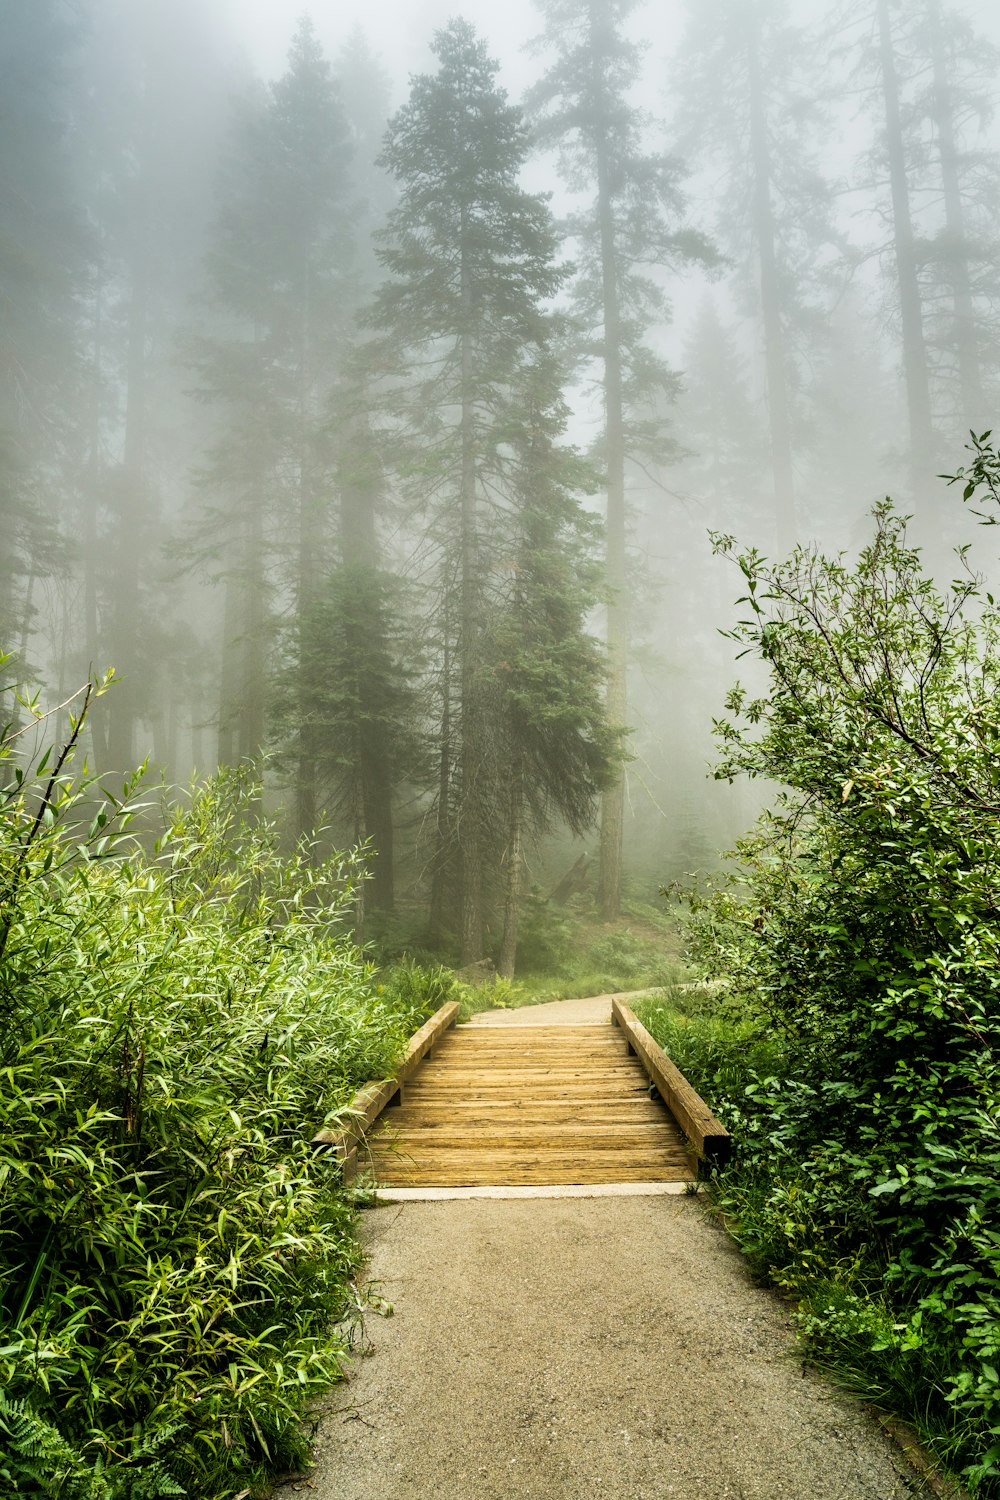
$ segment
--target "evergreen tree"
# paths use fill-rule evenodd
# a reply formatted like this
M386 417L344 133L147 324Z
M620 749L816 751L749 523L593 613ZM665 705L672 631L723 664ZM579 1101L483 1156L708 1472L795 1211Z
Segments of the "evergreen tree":
M802 30L791 23L787 0L692 0L685 38L678 59L684 138L722 173L718 200L718 237L739 270L741 288L760 330L774 499L776 541L782 551L793 545L798 533L796 462L796 401L803 344L813 354L814 308L822 293L822 271L833 264L836 239L829 217L829 191L817 168L815 146L822 115L815 78L802 82L802 64L810 59Z
M329 808L343 817L356 844L367 841L374 855L370 881L371 905L386 912L394 905L395 847L394 808L396 788L402 779L421 782L425 758L415 728L418 713L413 682L418 654L403 622L404 585L385 565L378 521L385 510L385 475L372 426L366 349L362 346L346 367L344 384L334 403L331 429L336 449L334 481L339 502L334 517L336 543L329 570L320 578L304 637L311 643L305 709L314 733L316 789ZM364 892L362 888L357 915L364 917Z
M985 132L995 116L995 81L1000 62L1000 52L954 8L944 9L939 0L925 0L907 14L907 70L913 77L908 148L910 180L923 201L918 219L920 288L927 342L934 419L948 447L971 429L982 430L992 419L1000 355L996 309L1000 286L996 255L1000 240L1000 154L991 145Z
M756 535L766 530L769 457L766 423L751 385L747 356L740 347L739 331L721 318L715 299L706 292L693 319L683 349L684 385L676 406L677 421L689 450L676 469L676 482L696 501L708 524L720 531Z
M573 216L568 227L578 248L580 269L575 283L574 310L585 333L587 354L598 363L604 415L601 455L607 471L607 568L610 597L607 613L609 659L607 705L613 723L627 723L628 624L626 562L626 468L629 458L667 457L671 451L662 416L663 398L675 395L678 379L647 342L651 326L665 319L668 309L661 282L648 273L651 265L667 268L712 257L707 243L682 225L681 166L671 158L643 150L642 117L628 103L628 93L639 77L641 52L625 35L625 23L638 0L541 0L546 42L557 58L529 95L539 144L558 147L560 167L569 186L590 198L583 210ZM624 782L620 776L603 796L599 903L606 918L616 915L620 906L624 818Z
M80 375L76 299L86 285L90 255L89 239L72 192L70 140L75 101L71 78L79 43L79 20L61 0L39 0L28 7L15 0L0 0L0 186L4 207L0 235L0 523L4 541L0 554L0 645L17 655L9 670L23 683L32 672L28 660L36 582L66 566L67 550L61 536L71 472L78 456L68 409Z
M552 221L543 201L523 191L517 180L529 149L525 124L496 81L497 66L467 23L455 20L434 37L437 73L414 77L410 99L391 121L382 160L399 184L399 202L390 215L379 256L390 277L376 296L370 321L381 331L387 413L409 442L410 495L427 512L426 530L438 554L443 596L435 627L441 642L436 906L440 910L452 839L457 853L462 961L469 963L482 957L491 840L489 825L499 771L491 725L486 623L495 607L494 558L510 523L510 450L523 419L519 404L524 372L551 337L542 305L560 286Z
M412 683L416 655L401 618L402 584L386 567L381 524L388 507L387 478L373 431L370 349L356 330L352 351L341 362L341 378L329 416L338 496L336 551L333 571L324 579L317 596L310 715L316 724L316 767L319 789L347 819L355 841L367 840L374 854L369 891L372 906L383 911L392 910L395 892L395 793L401 779L421 778L423 759L415 730L416 702ZM358 289L372 290L378 274L374 237L395 198L390 177L376 162L388 115L388 80L357 27L336 59L335 72L352 143L355 234ZM359 917L363 918L364 886L359 894Z
M199 425L175 344L200 277L210 213L209 198L222 133L225 75L211 19L197 0L92 0L80 76L86 95L73 145L76 180L93 229L94 265L80 315L87 385L77 406L81 453L78 486L81 594L70 616L76 627L71 671L86 672L89 663L115 665L120 685L89 715L98 766L119 773L150 747L148 728L153 728L153 752L176 754L182 699L190 698L204 646L191 631L192 585L168 589L162 549L175 533L187 494L189 433ZM189 721L198 712L184 704Z
M998 352L996 249L1000 236L996 204L1000 177L1000 155L990 147L985 131L993 115L997 50L958 12L932 0L904 6L896 0L855 0L838 17L850 40L854 79L878 125L877 141L865 159L861 185L875 200L892 233L886 262L887 323L899 347L907 409L912 492L921 510L936 510L933 477L959 434L988 425L997 388Z
M340 372L358 296L354 274L349 134L332 74L308 21L299 26L282 79L244 101L221 191L222 205L208 266L212 301L235 333L203 342L198 353L205 393L224 414L223 430L211 456L205 480L219 498L200 542L218 553L226 586L219 754L222 761L260 754L277 725L267 723L271 688L280 665L295 690L283 752L292 767L297 829L306 833L315 825L318 745L310 676L321 646L314 636L321 581L333 562L335 449L329 434L329 406ZM279 639L277 614L286 613Z
M877 42L877 76L879 80L879 108L883 117L882 143L876 154L878 176L887 171L889 194L889 216L892 228L893 298L898 323L909 430L909 451L912 489L918 503L925 495L934 464L935 441L931 404L929 360L919 277L920 270L918 241L915 228L894 22L895 0L876 0L873 17Z
M498 567L510 576L489 628L488 658L501 792L498 825L504 829L502 848L502 927L497 970L503 978L514 976L526 839L543 832L557 816L578 836L594 823L599 793L612 781L620 766L619 737L608 723L603 700L606 663L601 645L587 632L585 621L603 594L602 570L596 560L600 538L594 519L581 508L579 493L597 489L597 475L563 444L567 413L559 388L559 368L551 358L543 358L525 372L521 390L511 478L512 524Z
M373 52L361 27L356 25L334 59L333 69L351 138L356 222L357 252L362 278L374 286L379 274L373 234L382 227L395 199L395 190L390 176L378 161L390 112L390 81L378 58Z

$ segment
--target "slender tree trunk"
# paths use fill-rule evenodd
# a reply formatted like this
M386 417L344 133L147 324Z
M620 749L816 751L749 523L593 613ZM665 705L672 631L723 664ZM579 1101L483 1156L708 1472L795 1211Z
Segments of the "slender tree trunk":
M209 772L206 726L203 715L205 711L203 700L199 691L199 698L191 710L189 725L190 737L191 775L201 782Z
M955 135L953 99L949 75L944 33L938 0L926 0L932 50L936 117L939 134L940 162L945 211L948 259L945 274L950 279L953 297L955 341L963 427L975 427L986 422L976 315L970 275L959 157Z
M510 767L511 784L505 880L503 928L497 971L501 978L512 979L515 974L523 867L524 815L524 774L522 760L515 754Z
M83 570L83 620L85 648L89 673L102 673L108 664L103 658L100 637L99 608L99 507L104 471L101 435L103 328L103 287L99 282L95 292L93 332L93 357L90 369L88 455L82 490L81 547ZM88 717L95 766L102 772L109 768L107 697L93 701Z
M135 750L135 725L141 708L140 675L144 666L135 645L140 628L140 572L145 544L148 500L146 465L148 402L148 366L147 353L150 259L148 217L143 204L136 232L137 241L133 254L128 333L126 417L117 541L112 636L112 663L121 679L108 699L108 768L115 773L127 773L133 765Z
M295 795L297 832L304 837L314 830L317 820L316 778L317 772L314 676L316 665L315 617L320 550L322 543L314 473L311 350L311 281L308 253L304 248L300 304L298 432L298 521L299 525L296 605L298 632L297 693L298 715L298 748Z
M606 697L609 721L616 726L625 726L627 714L628 619L626 597L626 546L625 449L621 322L611 167L606 139L601 136L597 149L598 206L603 304L603 346L607 504L606 545L607 581L610 595L607 610L608 677ZM598 899L602 917L613 920L620 912L623 857L624 817L624 775L620 771L613 785L603 793L601 808ZM591 27L597 22L592 9Z
M241 655L240 628L240 585L231 568L224 581L217 756L218 765L232 766L238 758L239 692Z
M381 482L368 419L362 414L351 439L349 471L341 470L341 557L346 568L357 580L359 594L371 604L362 619L362 628L383 630L384 614L381 605L378 540L376 514ZM369 889L372 906L384 912L394 909L394 794L392 756L384 734L379 730L367 681L359 684L360 709L367 728L359 735L357 772L364 796L366 826L376 854Z
M451 793L453 748L452 741L451 624L449 604L451 583L448 579L444 591L441 728L440 732L435 844L431 882L429 925L432 942L439 945L445 936L450 880L452 868L452 840Z
M365 795L362 778L359 773L355 778L354 791L354 824L355 848L360 847L369 835L366 820ZM358 944L363 944L366 913L366 881L358 880L355 902L355 939ZM360 747L356 753L356 764L360 769L361 759Z
M472 313L472 287L463 249L461 292L464 325L461 337L461 482L460 505L461 550L460 684L461 698L461 795L458 813L458 836L461 865L461 961L464 966L481 959L483 947L482 875L482 787L484 748L482 741L478 678L479 664L479 614L480 604L474 373L471 325Z
M243 602L245 623L242 640L241 662L242 676L239 750L241 759L259 762L264 752L266 736L266 633L267 621L262 502L255 495L248 514L244 596Z
M771 195L772 163L760 55L759 24L755 0L751 1L747 14L747 56L750 97L750 142L753 177L753 224L758 253L770 444L775 501L776 542L780 552L788 552L797 540L796 509L787 364L776 247L776 232Z
M36 575L34 562L32 560L26 584L21 614L18 645L13 661L15 689L8 712L10 716L6 722L0 719L0 735L5 731L12 736L18 734L22 726L21 698L26 696L28 688L28 652ZM15 780L12 773L11 780L3 783L5 788Z
M912 223L899 93L888 0L876 0L886 125L886 140L892 204L895 254L899 292L904 373L907 398L912 479L915 497L921 502L927 501L934 451L928 365L924 332L916 246Z

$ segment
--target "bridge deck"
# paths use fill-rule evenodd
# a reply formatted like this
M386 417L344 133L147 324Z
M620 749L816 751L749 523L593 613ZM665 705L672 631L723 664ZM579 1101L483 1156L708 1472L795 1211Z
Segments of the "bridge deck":
M692 1181L696 1175L680 1129L663 1104L651 1096L645 1071L628 1049L623 1034L610 1023L585 1026L464 1026L448 1031L405 1083L400 1103L386 1110L369 1142L374 1176L381 1186L397 1187L553 1186L557 1185Z

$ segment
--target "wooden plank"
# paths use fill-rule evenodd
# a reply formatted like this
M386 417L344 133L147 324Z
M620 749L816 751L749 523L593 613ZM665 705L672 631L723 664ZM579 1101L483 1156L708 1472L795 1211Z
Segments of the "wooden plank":
M669 1138L662 1121L633 1124L589 1125L573 1129L565 1122L541 1124L534 1122L518 1125L505 1124L500 1126L456 1124L431 1127L393 1120L376 1138L378 1142L425 1143L436 1150L450 1142L472 1146L478 1144L499 1149L526 1143L542 1146L577 1143L580 1150L591 1142L595 1151L628 1144L661 1146ZM684 1144L679 1131L675 1131L677 1148L683 1150Z
M569 1055L591 1052L602 1053L613 1051L620 1045L621 1035L608 1024L607 1035L599 1038L565 1037L554 1037L549 1033L536 1030L520 1032L513 1038L505 1036L501 1039L474 1039L450 1034L446 1040L447 1051L466 1051L471 1055L481 1055L487 1053L508 1053L512 1055L522 1055L532 1051L557 1050Z
M640 1062L660 1093L663 1100L699 1156L719 1165L729 1157L732 1138L673 1062L659 1046L627 1005L615 998L612 1008L614 1022L620 1026L633 1047Z
M583 1100L589 1097L596 1099L616 1097L646 1099L650 1097L649 1085L644 1079L634 1080L630 1077L590 1079L578 1079L549 1075L531 1080L510 1076L494 1080L481 1078L452 1080L438 1076L418 1080L407 1086L406 1099L429 1101L432 1096L473 1099L478 1098L496 1099L505 1094L514 1099L573 1097Z
M627 1162L599 1162L586 1158L548 1163L516 1157L472 1160L453 1159L438 1166L425 1161L376 1163L376 1175L380 1185L472 1186L483 1185L553 1185L594 1184L614 1182L695 1181L690 1161L639 1159Z
M501 1102L463 1101L450 1106L407 1103L393 1110L391 1123L397 1129L410 1122L420 1128L434 1129L442 1125L476 1125L492 1131L501 1131L509 1124L593 1125L647 1123L661 1127L668 1125L663 1106L651 1101L637 1100L633 1103L591 1106L574 1102L568 1104L557 1101L521 1101L506 1106Z
M494 1063L512 1066L528 1066L547 1059L553 1063L568 1067L586 1063L592 1066L613 1064L628 1056L623 1040L598 1048L591 1047L567 1049L543 1046L526 1049L452 1047L450 1041L440 1044L435 1054L435 1060L454 1066L484 1067Z
M411 1038L400 1062L392 1076L384 1080L375 1080L365 1085L339 1114L337 1125L322 1128L313 1138L313 1145L330 1148L347 1161L357 1143L389 1103L400 1091L400 1087L447 1029L455 1024L460 1008L456 1002L449 1002L438 1010ZM339 1124L342 1119L348 1123Z
M571 1072L619 1068L626 1068L634 1063L623 1045L602 1053L565 1053L542 1050L520 1055L503 1052L491 1052L481 1056L465 1051L451 1052L440 1046L434 1054L435 1063L448 1070L484 1072L496 1069L514 1071L543 1067Z
M641 1167L652 1178L662 1171L677 1171L692 1176L691 1163L683 1148L672 1151L647 1149L616 1153L594 1153L584 1150L553 1150L531 1154L510 1150L455 1150L437 1153L419 1150L372 1152L372 1161L395 1169L397 1162L409 1170L417 1163L436 1173L451 1171L460 1177L467 1172L485 1170L518 1176L540 1169L579 1173L587 1168L604 1173L620 1169ZM493 1176L493 1181L502 1181L503 1177Z
M512 1032L544 1034L573 1035L579 1034L592 1036L606 1030L609 1020L596 1022L569 1025L552 1023L549 1027L535 1023L515 1023L493 1022L465 1023L456 1029L456 1035L463 1036L483 1033L504 1034Z
M601 1027L578 1033L571 1033L562 1028L498 1028L491 1030L483 1027L476 1031L455 1029L447 1037L448 1049L465 1048L472 1050L512 1050L519 1051L546 1046L557 1046L564 1049L606 1049L618 1045L621 1036L605 1022Z
M420 1170L410 1175L396 1175L378 1178L378 1188L390 1194L394 1189L409 1187L432 1188L513 1187L597 1187L631 1183L695 1183L695 1178L678 1174L666 1175L661 1172L646 1173L640 1168L625 1169L617 1173L572 1173L549 1172L541 1170L512 1179L508 1173L499 1181L488 1169L459 1177L452 1174L432 1177Z
M537 1090L530 1095L532 1102L549 1103L566 1103L573 1101L583 1105L589 1102L611 1104L624 1095L620 1088L598 1091L553 1086L544 1090ZM519 1090L515 1084L505 1089L480 1090L469 1098L479 1102L515 1105L525 1097L523 1090ZM451 1097L448 1090L429 1086L410 1089L407 1094L407 1102L440 1105L446 1104ZM632 1094L624 1096L642 1100L648 1098L646 1089L639 1087Z
M598 1087L604 1082L627 1084L634 1079L639 1086L648 1086L644 1070L633 1058L618 1065L590 1069L548 1068L520 1069L508 1066L493 1065L480 1068L458 1067L454 1065L436 1064L433 1069L409 1080L413 1086L433 1081L452 1086L457 1096L462 1086L511 1081L542 1084L547 1080L574 1082L586 1087Z

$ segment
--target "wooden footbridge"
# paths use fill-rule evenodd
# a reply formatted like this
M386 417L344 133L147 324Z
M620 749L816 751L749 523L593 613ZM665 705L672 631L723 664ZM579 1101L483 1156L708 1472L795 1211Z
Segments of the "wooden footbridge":
M457 1025L458 1005L446 1005L414 1036L393 1078L366 1085L334 1127L319 1133L315 1144L336 1151L348 1179L367 1169L385 1190L425 1190L681 1184L695 1181L701 1161L722 1161L728 1153L729 1135L620 997L609 997L610 1021L589 1025Z

